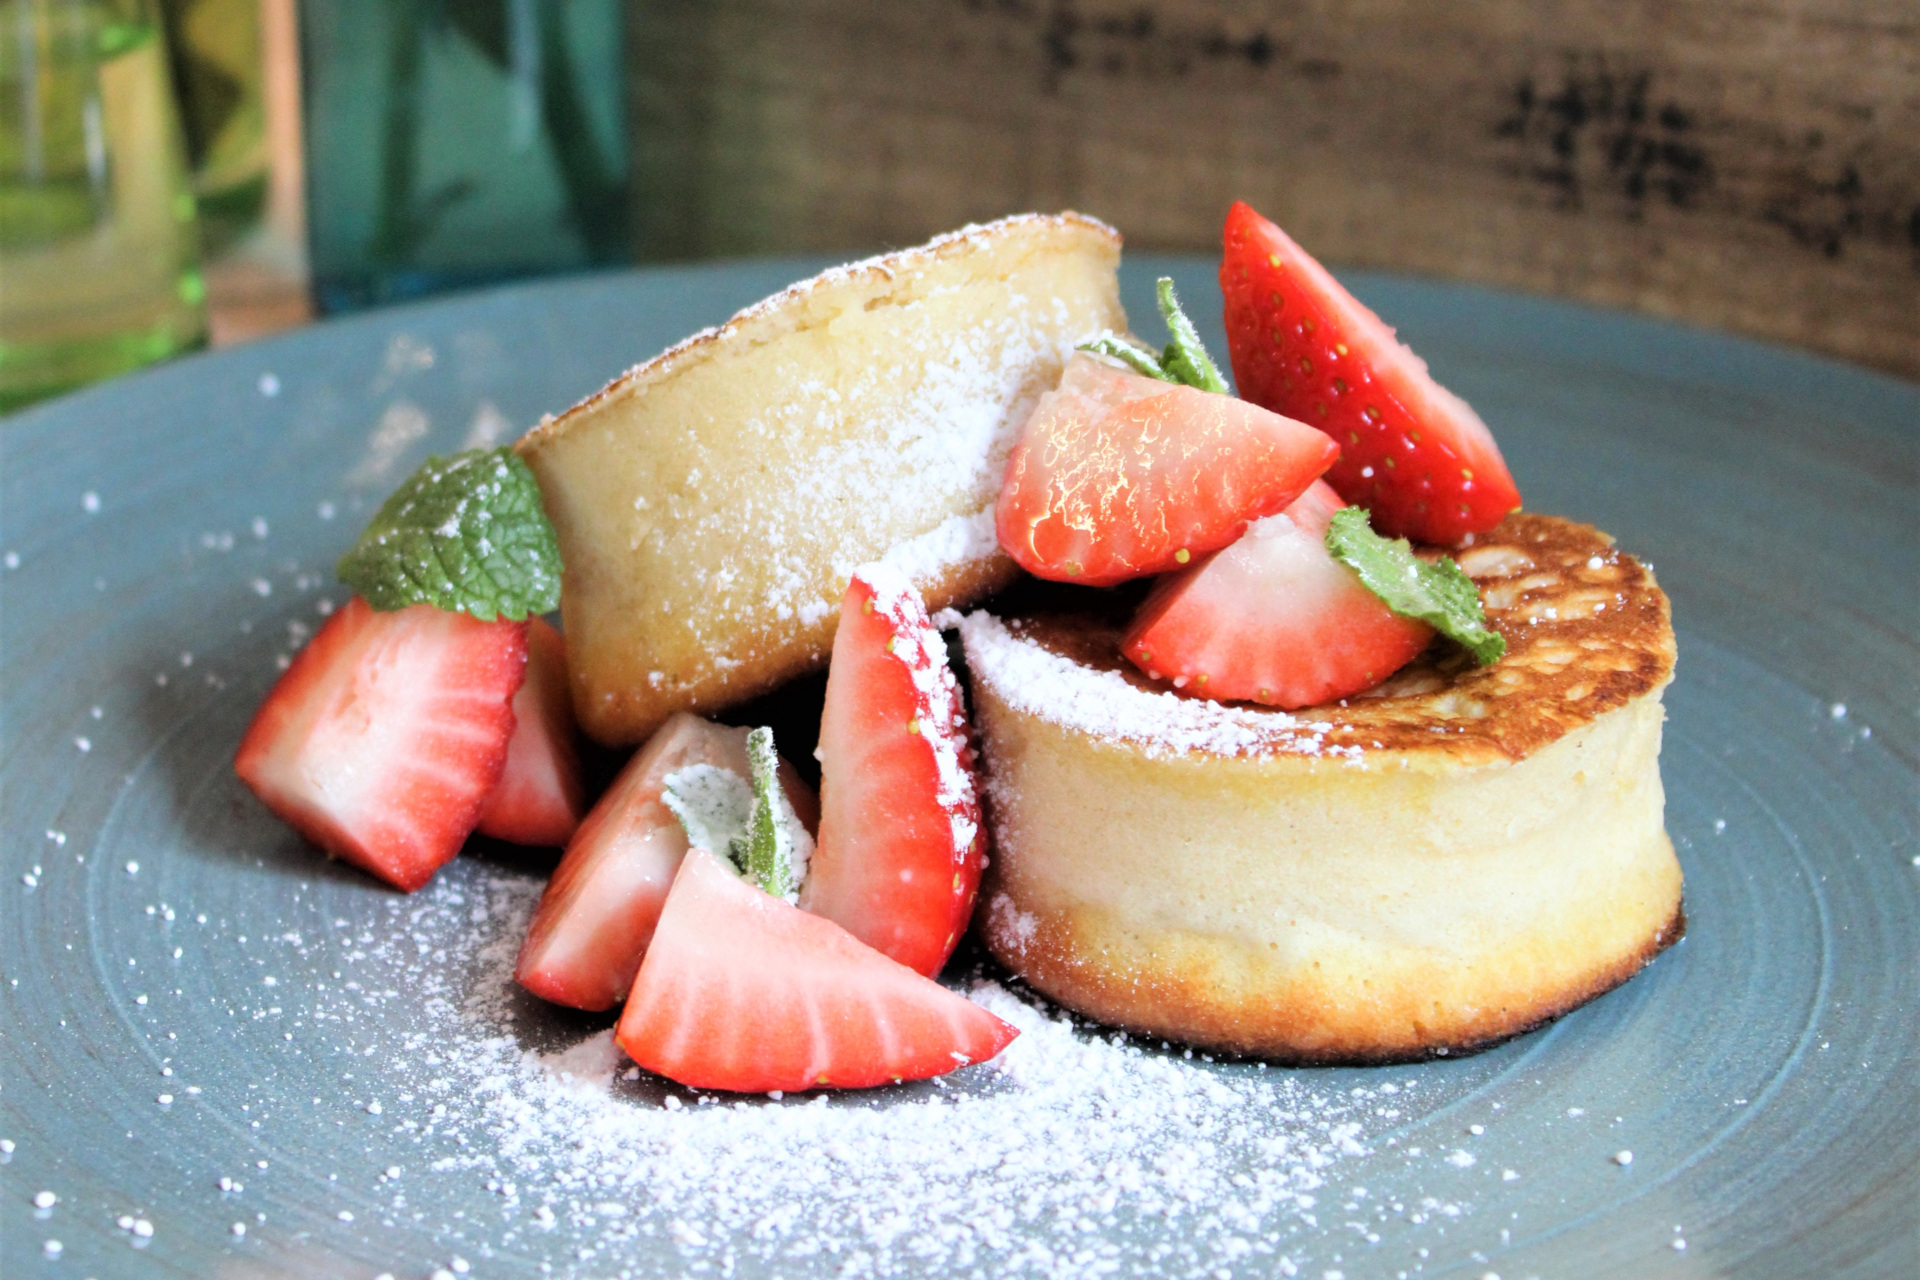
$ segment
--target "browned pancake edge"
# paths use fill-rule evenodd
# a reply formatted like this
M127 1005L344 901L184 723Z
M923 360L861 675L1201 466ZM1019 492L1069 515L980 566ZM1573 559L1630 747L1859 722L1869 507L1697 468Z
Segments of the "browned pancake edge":
M1220 704L1272 716L1268 745L1276 754L1290 751L1303 721L1327 744L1370 752L1440 753L1463 766L1518 761L1611 711L1662 688L1672 677L1676 657L1669 603L1650 569L1591 526L1555 516L1518 513L1451 553L1479 587L1488 622L1508 643L1502 659L1480 668L1463 649L1443 639L1379 686L1339 702L1286 712L1243 702ZM1012 633L1089 668L1117 673L1138 689L1205 701L1142 674L1119 653L1126 620L1093 612L1035 612L1003 618Z

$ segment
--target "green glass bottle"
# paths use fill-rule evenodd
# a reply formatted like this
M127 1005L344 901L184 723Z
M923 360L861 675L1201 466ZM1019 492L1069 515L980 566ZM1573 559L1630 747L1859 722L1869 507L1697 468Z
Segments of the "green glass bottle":
M163 38L151 0L0 0L0 412L205 344L205 289L200 271L196 217Z
M191 176L205 249L211 259L241 240L261 222L266 207L270 164L264 101L261 19L261 0L160 0L174 85L179 98Z

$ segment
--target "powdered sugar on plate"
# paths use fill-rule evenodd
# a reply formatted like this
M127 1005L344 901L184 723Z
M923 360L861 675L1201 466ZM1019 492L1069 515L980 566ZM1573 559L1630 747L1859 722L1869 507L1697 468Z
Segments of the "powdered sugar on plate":
M1366 1126L1408 1104L1406 1085L1322 1091L1302 1076L1214 1064L1079 1024L996 982L975 978L966 994L1022 1032L1000 1058L940 1081L868 1092L743 1099L690 1093L638 1071L612 1043L610 1027L540 1045L544 1010L511 985L512 960L539 885L486 872L439 880L407 904L410 920L372 950L435 960L414 966L416 1023L379 1058L393 1140L418 1146L423 1177L481 1181L501 1198L498 1223L472 1217L446 1224L440 1238L472 1253L542 1258L557 1274L626 1275L1089 1276L1150 1267L1165 1276L1290 1273L1301 1248L1313 1252L1323 1190L1340 1163L1367 1150Z

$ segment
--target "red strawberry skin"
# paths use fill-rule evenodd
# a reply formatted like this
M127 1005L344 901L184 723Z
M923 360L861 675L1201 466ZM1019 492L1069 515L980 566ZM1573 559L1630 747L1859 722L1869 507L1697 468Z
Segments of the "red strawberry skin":
M490 622L424 605L381 613L356 596L328 620L270 691L240 744L234 765L239 776L274 813L319 846L409 893L427 883L438 867L457 855L504 767L515 722L512 701L523 679L527 660L526 623L501 620Z
M1244 203L1234 204L1225 223L1225 253L1220 272L1231 361L1239 393L1246 399L1324 430L1342 451L1325 478L1345 500L1368 507L1373 526L1383 534L1454 546L1469 534L1487 531L1520 505L1520 495L1488 428L1467 404L1432 380L1424 362L1396 340L1394 333L1281 230Z
M619 1045L641 1066L693 1088L742 1092L797 1091L820 1087L863 1087L940 1075L995 1056L1016 1036L1015 1030L974 1003L871 949L834 923L780 901L735 875L704 850L694 850L684 858L615 1032Z
M1008 554L1036 577L1100 586L1174 569L1237 538L1249 520L1280 511L1327 469L1339 452L1327 439L1303 425L1231 396L1212 394L1120 370L1093 356L1078 352L1070 361L1060 387L1042 397L1011 454L996 512L997 537Z
M548 883L518 957L515 977L524 988L554 1003L595 1012L611 1008L625 998L653 934L688 843L682 826L660 798L667 776L692 765L707 764L748 776L747 729L723 726L683 712L675 715L635 754L579 826ZM812 791L783 758L779 773L789 800L810 832L818 826L818 805Z
M512 701L516 724L501 779L485 801L476 829L480 834L518 844L543 847L562 847L571 839L587 807L568 681L564 639L552 625L537 617L529 620L527 633L528 655L526 679Z
M1150 676L1217 700L1249 700L1290 709L1323 703L1372 687L1416 656L1433 636L1427 625L1395 614L1325 548L1325 534L1334 512L1345 506L1326 483L1317 483L1285 512L1255 525L1244 538L1200 564L1163 580L1148 597L1122 641L1122 653Z
M943 639L931 625L920 597L905 576L885 566L871 565L855 572L845 595L830 664L818 749L821 766L821 820L801 906L846 928L853 936L921 974L937 974L970 920L985 852L967 720Z

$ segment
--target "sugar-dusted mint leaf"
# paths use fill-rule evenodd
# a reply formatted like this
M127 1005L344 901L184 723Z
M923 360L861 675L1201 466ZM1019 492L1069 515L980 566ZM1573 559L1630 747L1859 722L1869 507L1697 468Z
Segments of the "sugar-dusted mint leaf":
M1167 371L1154 354L1117 335L1107 333L1079 345L1078 349L1104 355L1122 362L1141 375L1171 383L1176 381Z
M679 821L691 845L726 859L740 874L770 894L795 903L810 860L814 842L794 810L779 779L779 761L770 727L751 730L746 743L752 782L727 769L707 764L695 764L669 774L663 782L662 800Z
M753 790L753 806L748 825L742 869L748 879L770 894L796 903L799 885L803 882L814 843L789 802L778 775L779 762L771 728L761 727L750 731L747 743Z
M339 578L378 610L393 611L421 602L489 621L499 617L520 620L558 607L562 564L555 532L545 513L532 470L508 447L428 459L385 503L337 568Z
M744 849L748 827L754 808L754 792L749 783L730 770L701 762L668 774L663 783L662 800L679 821L692 847L700 848L732 860L736 846Z
M1225 380L1207 352L1191 322L1179 306L1171 278L1162 277L1157 280L1157 301L1171 337L1160 360L1169 379L1209 392L1225 394L1228 390Z
M1326 545L1335 558L1355 571L1362 583L1394 612L1423 622L1469 649L1479 665L1487 665L1505 654L1505 640L1487 625L1477 587L1450 557L1428 563L1415 555L1406 539L1386 540L1371 529L1367 510L1349 505L1334 514L1326 536Z
M1097 353L1122 362L1139 374L1178 385L1185 385L1204 391L1223 394L1228 392L1227 384L1207 352L1190 320L1179 306L1171 278L1163 277L1157 281L1158 304L1171 338L1159 356L1120 335L1106 333L1079 345L1078 349Z

